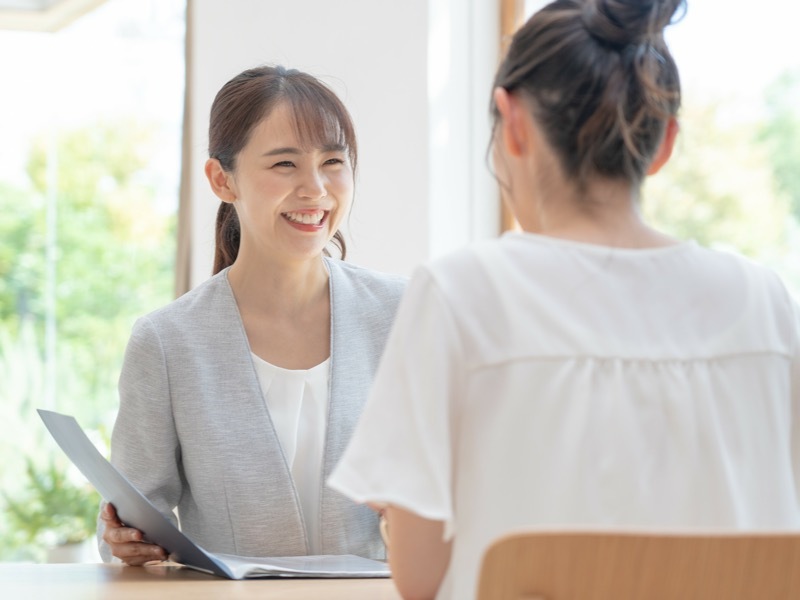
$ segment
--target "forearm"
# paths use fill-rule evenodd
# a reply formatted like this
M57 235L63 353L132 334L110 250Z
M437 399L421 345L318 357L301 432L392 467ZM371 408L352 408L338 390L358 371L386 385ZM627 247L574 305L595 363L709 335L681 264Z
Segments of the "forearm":
M390 506L386 509L387 529L387 551L393 579L404 600L422 600L435 598L449 564L452 542L443 542L444 522L425 519L398 507Z

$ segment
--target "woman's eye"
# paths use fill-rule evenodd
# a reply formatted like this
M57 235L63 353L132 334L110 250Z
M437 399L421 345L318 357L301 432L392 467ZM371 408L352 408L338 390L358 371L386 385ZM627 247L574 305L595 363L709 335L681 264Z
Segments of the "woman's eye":
M290 161L281 161L276 163L272 166L277 167L293 167L294 163Z
M344 164L344 160L340 158L332 158L325 161L325 165L332 164Z

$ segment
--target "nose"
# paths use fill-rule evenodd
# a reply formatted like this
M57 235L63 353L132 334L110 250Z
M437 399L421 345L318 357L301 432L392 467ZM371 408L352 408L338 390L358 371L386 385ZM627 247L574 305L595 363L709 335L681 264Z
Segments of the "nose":
M326 181L323 173L316 169L313 169L306 174L301 183L298 189L298 193L300 197L306 198L311 200L315 200L323 198L327 195Z

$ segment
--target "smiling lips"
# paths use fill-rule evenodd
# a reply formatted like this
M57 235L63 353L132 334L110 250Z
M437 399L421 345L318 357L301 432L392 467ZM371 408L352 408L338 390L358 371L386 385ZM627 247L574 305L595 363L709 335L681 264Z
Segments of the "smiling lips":
M329 211L319 209L313 210L309 209L282 213L282 216L293 226L298 229L305 231L316 231L320 229L325 221Z

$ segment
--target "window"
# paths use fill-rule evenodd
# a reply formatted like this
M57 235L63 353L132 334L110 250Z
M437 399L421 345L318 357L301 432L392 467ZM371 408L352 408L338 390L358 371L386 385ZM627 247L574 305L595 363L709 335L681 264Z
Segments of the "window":
M690 1L685 18L667 29L666 38L682 76L683 104L680 115L681 131L675 153L663 172L649 180L644 192L644 210L653 222L681 237L693 238L708 246L742 253L776 270L796 297L800 297L800 161L800 58L796 48L792 15L800 18L800 8L787 0L766 0L754 11L740 10L721 0Z
M79 522L32 524L38 512L53 515L53 503L71 490L90 503L84 510L88 521L96 514L96 500L50 439L34 409L48 408L72 414L97 436L97 443L105 442L118 405L116 381L133 319L173 298L176 215L179 183L184 74L184 0L109 0L65 28L52 34L0 30L0 54L7 58L0 65L4 87L0 103L0 259L0 413L5 430L0 439L1 478L0 560L44 560L44 546L67 538L86 537ZM34 474L46 487L63 475L71 486L31 496Z

